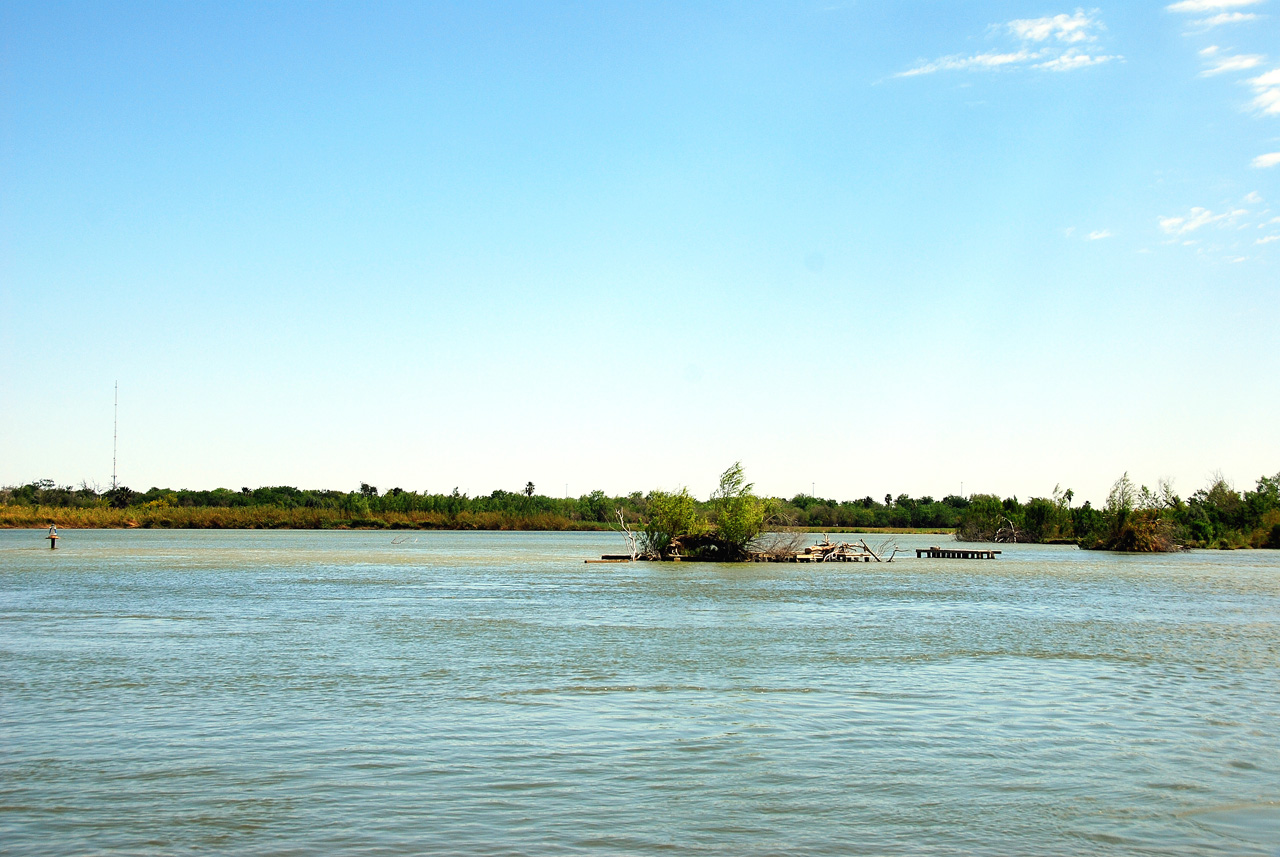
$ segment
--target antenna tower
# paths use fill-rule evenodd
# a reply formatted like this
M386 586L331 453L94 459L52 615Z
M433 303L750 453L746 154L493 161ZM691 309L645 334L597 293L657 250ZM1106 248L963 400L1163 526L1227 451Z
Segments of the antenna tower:
M117 452L118 430L118 380L115 385L113 424L113 459L112 488L113 492L118 486L117 477Z

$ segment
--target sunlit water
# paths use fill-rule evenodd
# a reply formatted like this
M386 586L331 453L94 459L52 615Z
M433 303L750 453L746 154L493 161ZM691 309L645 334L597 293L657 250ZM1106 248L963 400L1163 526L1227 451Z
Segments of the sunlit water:
M66 531L56 552L33 531L0 531L0 853L19 854L236 852L246 854L1010 854L1280 854L1280 553L1264 551L1137 557L1013 545L997 561L898 559L890 564L797 565L583 564L583 558L621 549L611 534ZM903 546L925 546L943 537L899 537Z

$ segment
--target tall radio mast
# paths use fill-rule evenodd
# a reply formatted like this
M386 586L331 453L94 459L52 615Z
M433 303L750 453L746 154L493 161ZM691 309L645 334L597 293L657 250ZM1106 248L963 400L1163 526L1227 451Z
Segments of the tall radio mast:
M115 383L114 406L113 419L113 459L112 488L113 492L118 486L117 479L117 452L118 430L118 380Z

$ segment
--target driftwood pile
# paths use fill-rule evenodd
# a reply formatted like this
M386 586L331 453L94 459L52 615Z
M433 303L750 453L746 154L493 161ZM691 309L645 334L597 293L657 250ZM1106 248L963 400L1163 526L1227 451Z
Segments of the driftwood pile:
M766 558L762 561L829 562L880 562L891 561L899 550L896 544L887 543L878 550L873 549L862 539L856 544L846 542L834 543L825 535L823 541L795 553L790 557ZM882 555L891 547L892 551L887 558Z

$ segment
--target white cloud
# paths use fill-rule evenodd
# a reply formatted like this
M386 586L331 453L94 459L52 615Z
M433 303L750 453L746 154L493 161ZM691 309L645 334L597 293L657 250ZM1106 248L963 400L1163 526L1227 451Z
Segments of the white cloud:
M1159 226L1167 235L1183 235L1197 230L1207 225L1214 224L1227 225L1249 212L1243 209L1238 209L1216 215L1210 210L1194 206L1186 216L1158 217Z
M1260 16L1253 13L1232 12L1230 13L1222 13L1208 18L1200 19L1194 22L1198 26L1208 29L1222 25L1258 20Z
M1006 27L1009 32L1024 41L1044 42L1050 39L1069 44L1091 41L1096 39L1091 30L1102 27L1100 23L1094 16L1096 12L1087 15L1082 9L1077 9L1074 15L1059 14L1054 16L1031 19L1017 19L1009 22Z
M1280 235L1269 235L1255 241L1255 244L1259 245L1263 245L1277 241L1280 241Z
M1280 164L1280 152L1275 152L1256 156L1250 164L1256 168L1266 168L1275 166Z
M1211 45L1199 51L1200 56L1212 56L1218 53L1220 49L1218 45Z
M1181 0L1166 6L1167 10L1175 12L1212 12L1240 7L1255 5L1263 0Z
M1256 94L1253 105L1264 114L1273 115L1280 115L1280 68L1276 68L1248 81L1254 89Z
M1056 71L1068 71L1092 65L1098 65L1114 59L1123 59L1116 55L1089 55L1071 48L1059 56L1047 61L1035 64L1034 68Z
M1210 76L1233 71L1241 71L1257 67L1265 61L1265 57L1260 55L1230 55L1215 59L1210 67L1202 72L1202 76Z
M1097 31L1105 29L1095 10L1087 13L1082 9L1077 9L1074 14L1063 14L1031 19L1017 19L990 28L989 33L1008 41L1011 35L1017 42L1007 44L1005 48L970 55L956 54L921 63L906 71L898 73L894 77L910 77L945 71L991 70L1020 67L1026 67L1052 71L1067 71L1100 64L1123 57L1091 52L1081 46L1097 41Z
M1092 241L1113 237L1113 233L1109 230L1103 229L1101 230L1095 230L1090 232L1087 237L1087 240Z
M1036 58L1040 55L1024 51L1009 53L987 53L970 56L954 55L941 58L901 73L895 76L904 77L933 73L939 71L978 69L989 69L1021 63Z
M1245 202L1253 204L1258 204L1263 202L1263 197L1256 191L1252 191L1243 198Z

